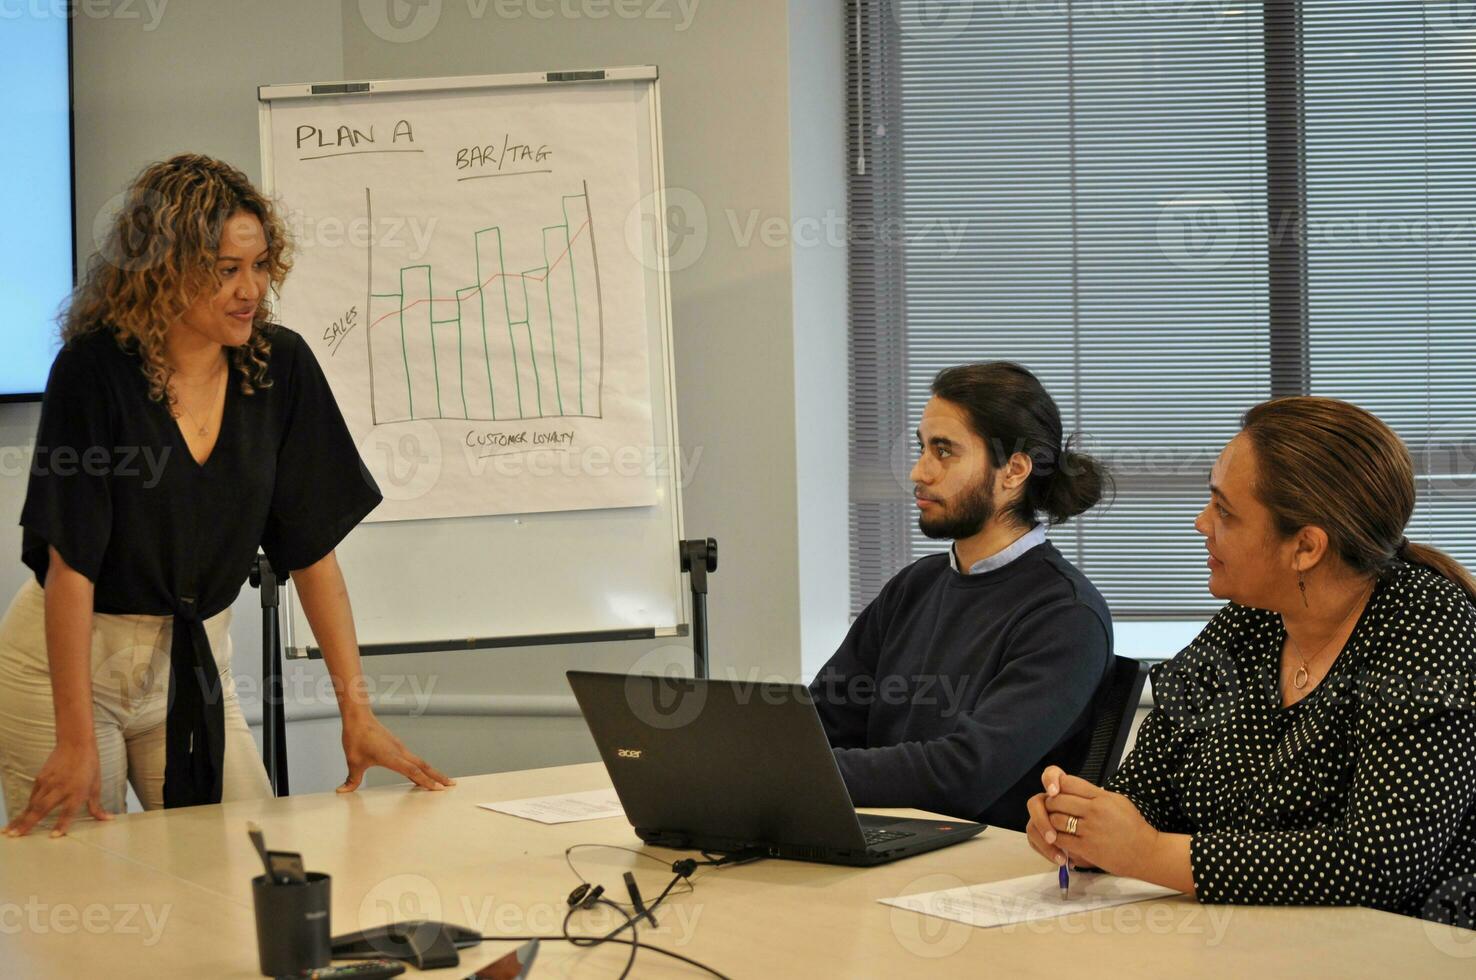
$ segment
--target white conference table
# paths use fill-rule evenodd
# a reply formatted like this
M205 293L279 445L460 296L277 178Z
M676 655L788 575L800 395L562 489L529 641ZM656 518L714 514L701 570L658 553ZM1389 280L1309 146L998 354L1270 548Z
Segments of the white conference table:
M262 867L245 831L248 819L262 826L269 848L302 852L307 868L332 874L332 932L338 934L409 918L439 919L494 934L557 934L575 880L563 856L570 844L593 843L642 847L623 817L550 826L480 809L478 803L609 787L601 764L460 778L456 789L435 793L391 787L124 815L108 823L82 822L65 838L0 839L0 973L17 977L180 977L247 978L258 976L250 880ZM697 872L690 895L677 889L658 913L660 929L641 928L642 939L700 960L731 977L829 977L994 975L1228 977L1291 975L1471 977L1476 974L1476 933L1368 909L1206 907L1181 896L1006 928L978 929L881 905L876 899L1049 871L1018 833L991 828L975 840L877 868L859 869L773 860ZM575 852L578 869L624 901L623 870L634 870L648 902L671 877L664 867L622 851L598 847ZM545 941L532 977L618 977L629 948L610 944L593 951ZM490 942L462 951L460 967L434 972L449 977L466 976L516 947L513 942ZM633 973L639 977L698 977L700 970L643 950ZM667 865L683 853L646 847Z

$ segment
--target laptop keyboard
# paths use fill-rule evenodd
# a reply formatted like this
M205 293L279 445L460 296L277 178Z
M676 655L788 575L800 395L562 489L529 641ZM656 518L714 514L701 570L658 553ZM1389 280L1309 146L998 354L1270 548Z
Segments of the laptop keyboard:
M894 831L879 829L865 829L863 833L866 844L870 846L888 843L900 839L914 836L913 832L901 831Z

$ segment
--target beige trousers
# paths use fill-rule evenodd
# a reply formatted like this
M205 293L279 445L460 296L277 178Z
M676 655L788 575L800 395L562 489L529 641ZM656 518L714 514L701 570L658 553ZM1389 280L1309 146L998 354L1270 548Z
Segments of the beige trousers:
M122 813L126 806L126 783L130 783L146 810L162 809L165 765L165 725L172 632L172 616L93 614L91 658L94 724L101 769L101 805L107 812ZM18 816L26 807L35 778L56 745L53 697L45 639L44 590L30 577L12 601L0 625L0 781L9 820ZM243 716L231 672L230 608L204 622L220 673L226 732L223 771L223 801L267 797L273 795L258 750ZM84 808L73 819L90 819ZM54 824L54 813L42 825Z

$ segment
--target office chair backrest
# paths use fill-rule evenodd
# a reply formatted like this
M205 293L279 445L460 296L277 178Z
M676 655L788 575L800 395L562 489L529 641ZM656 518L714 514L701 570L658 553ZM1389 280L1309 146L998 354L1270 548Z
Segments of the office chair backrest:
M1094 705L1091 722L1091 740L1086 757L1077 775L1099 786L1117 770L1134 720L1148 672L1148 663L1114 655L1109 676Z

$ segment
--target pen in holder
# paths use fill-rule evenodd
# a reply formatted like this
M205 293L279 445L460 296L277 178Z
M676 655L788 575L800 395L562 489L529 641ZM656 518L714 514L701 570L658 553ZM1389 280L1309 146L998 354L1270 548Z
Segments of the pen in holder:
M300 855L292 852L267 851L259 828L249 823L249 833L267 872L252 879L252 888L260 969L266 977L282 977L328 966L331 962L331 877L324 873L304 871Z

